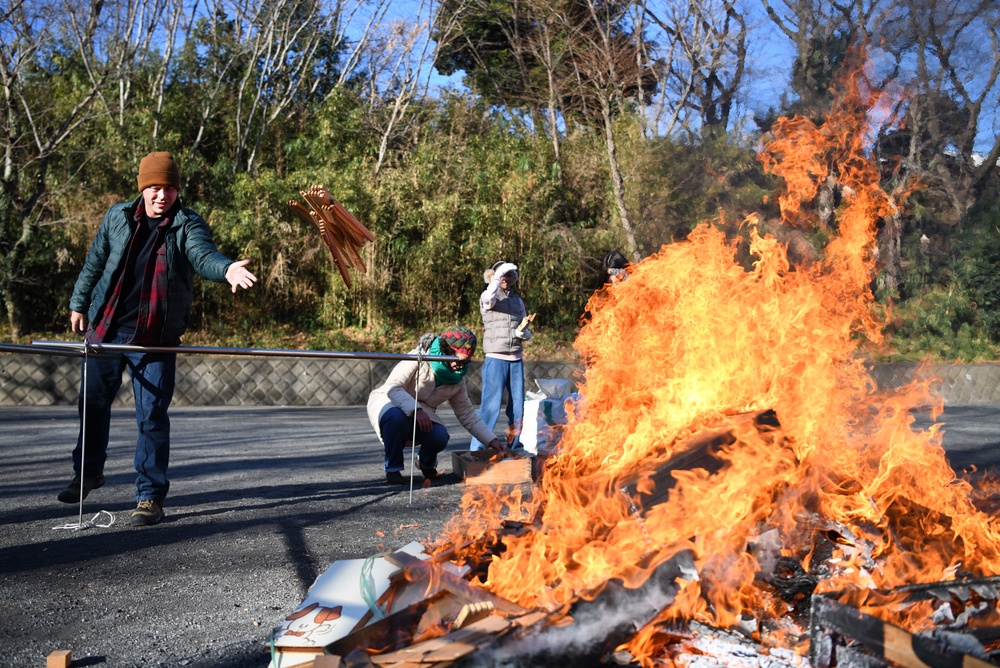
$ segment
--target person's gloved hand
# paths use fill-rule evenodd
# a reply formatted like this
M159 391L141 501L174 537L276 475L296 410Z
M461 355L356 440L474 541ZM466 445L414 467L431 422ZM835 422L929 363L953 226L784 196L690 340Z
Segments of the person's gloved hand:
M494 273L494 278L498 280L505 275L511 272L517 272L517 265L513 264L514 263L505 262L496 269Z
M515 331L515 336L525 341L529 340L531 337L531 331L527 329L528 325L534 320L536 314L531 314L522 319Z

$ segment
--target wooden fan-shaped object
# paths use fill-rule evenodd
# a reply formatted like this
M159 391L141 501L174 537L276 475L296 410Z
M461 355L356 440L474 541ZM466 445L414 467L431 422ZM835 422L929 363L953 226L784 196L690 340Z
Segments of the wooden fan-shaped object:
M324 243L330 251L334 262L346 285L351 287L351 281L348 269L353 268L365 274L367 270L360 253L364 243L375 241L375 236L339 202L333 198L324 185L314 185L308 189L300 192L306 202L305 206L294 199L288 202L289 208L303 220L316 226Z

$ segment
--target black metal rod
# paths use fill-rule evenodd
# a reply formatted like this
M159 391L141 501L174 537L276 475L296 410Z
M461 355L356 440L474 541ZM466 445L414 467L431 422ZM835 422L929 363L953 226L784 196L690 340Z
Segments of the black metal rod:
M365 359L399 361L405 360L446 361L462 361L456 356L437 356L372 352L356 352L305 350L189 346L138 346L123 344L45 341L33 341L31 346L12 346L18 349L5 352L20 352L82 356L86 350L92 353L135 352L157 352L208 355L219 355L340 359ZM4 344L0 344L0 352L4 351Z

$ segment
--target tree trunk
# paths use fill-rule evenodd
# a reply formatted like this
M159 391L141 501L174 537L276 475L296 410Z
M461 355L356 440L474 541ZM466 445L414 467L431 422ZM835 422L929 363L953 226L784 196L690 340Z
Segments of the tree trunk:
M817 213L819 220L820 229L827 233L830 230L834 221L835 207L835 190L837 186L836 179L833 174L829 174L826 179L819 187L817 197Z
M557 181L560 187L562 186L561 154L557 112L555 100L550 97L548 104L548 118L553 149L553 157Z
M631 219L625 201L624 180L617 157L616 143L613 132L613 121L610 111L610 106L606 102L602 104L602 113L605 132L606 146L613 192L618 210L625 239L625 248L632 260L637 263L641 260Z
M25 222L22 226L22 233L20 237L0 260L0 290L4 297L4 305L7 315L8 324L13 338L19 337L28 324L25 319L25 304L19 289L19 269L24 251L31 239L33 230L29 224Z
M877 288L882 295L895 299L899 297L899 279L901 263L902 216L898 208L894 207L892 212L884 218L884 226L879 233L877 242L880 270L876 279Z

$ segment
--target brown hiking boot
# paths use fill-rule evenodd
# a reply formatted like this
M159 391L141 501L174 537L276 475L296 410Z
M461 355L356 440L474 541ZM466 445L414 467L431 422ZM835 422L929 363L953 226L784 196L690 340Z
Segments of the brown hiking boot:
M131 512L130 519L131 526L148 526L157 524L162 521L165 516L162 506L159 502L152 500L143 500L138 502L136 509Z

